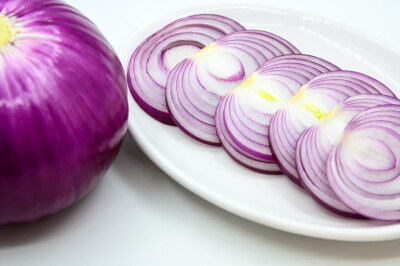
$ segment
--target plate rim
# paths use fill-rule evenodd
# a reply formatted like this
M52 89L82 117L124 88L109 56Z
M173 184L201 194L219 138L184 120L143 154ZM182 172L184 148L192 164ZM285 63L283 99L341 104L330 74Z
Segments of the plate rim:
M137 105L130 93L128 88L129 117L128 118L128 130L142 151L164 172L171 178L188 190L215 205L231 213L253 222L276 229L300 235L323 239L346 241L368 242L377 241L391 240L400 238L400 223L384 225L378 227L358 228L334 228L327 226L300 223L263 212L257 210L223 196L203 185L184 173L171 162L148 140L135 119L130 115L133 109L133 105ZM284 8L272 5L254 4L223 3L225 4L205 5L193 5L189 7L166 13L156 19L144 24L135 31L135 33L128 37L116 51L119 56L124 68L125 76L127 72L127 62L131 56L132 46L133 42L137 43L141 41L137 41L137 34L152 25L164 19L197 13L208 10L217 13L222 9L270 10L281 12L285 12L300 19L301 15L309 17L317 18L320 22L327 23L334 27L350 32L386 48L400 56L400 49L392 46L370 35L352 27L317 15L289 8Z

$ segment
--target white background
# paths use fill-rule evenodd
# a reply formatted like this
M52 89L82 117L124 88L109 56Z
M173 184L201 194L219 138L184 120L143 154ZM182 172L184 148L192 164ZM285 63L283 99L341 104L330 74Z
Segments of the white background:
M374 243L356 243L321 240L290 234L265 227L235 216L214 206L189 192L169 178L142 153L131 138L127 136L118 158L101 183L79 203L58 214L30 224L0 227L0 265L144 265L298 265L400 265L400 240ZM400 47L400 1L319 1L315 0L289 1L254 1L252 2L292 8L326 17L361 30L395 47ZM99 28L117 50L127 37L126 33L166 13L194 5L220 3L225 1L204 0L200 2L177 0L164 1L146 0L69 0L68 2L79 9L97 24Z

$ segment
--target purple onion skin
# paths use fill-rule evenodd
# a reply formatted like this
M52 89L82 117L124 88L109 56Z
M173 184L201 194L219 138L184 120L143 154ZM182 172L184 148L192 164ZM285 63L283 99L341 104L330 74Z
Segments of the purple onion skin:
M97 182L105 173L117 155L127 128L128 109L126 84L123 69L119 60L112 48L93 23L72 7L56 0L2 0L0 4L0 13L16 18L15 24L24 30L17 34L13 43L7 43L0 52L0 93L0 175L0 225L32 221L63 209L82 198Z

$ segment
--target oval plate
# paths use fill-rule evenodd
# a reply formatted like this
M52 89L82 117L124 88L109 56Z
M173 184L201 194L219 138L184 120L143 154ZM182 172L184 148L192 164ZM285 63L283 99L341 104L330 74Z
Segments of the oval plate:
M400 238L400 224L368 220L355 220L340 217L327 211L314 202L304 191L293 184L285 176L271 176L253 172L237 164L229 158L222 148L206 146L189 138L176 127L164 125L154 120L141 110L129 95L130 110L128 123L130 132L141 148L161 169L183 186L221 208L258 223L289 232L320 238L353 241L373 241ZM125 69L134 50L139 43L158 29L177 18L199 13L211 13L224 15L236 20L247 28L265 30L281 36L291 42L304 53L318 56L332 62L343 69L355 70L373 76L387 85L398 95L400 80L400 53L368 36L362 34L350 28L316 16L291 10L256 6L225 6L207 7L180 11L169 15L143 27L140 31L131 33L131 38L127 40L121 48L119 54Z

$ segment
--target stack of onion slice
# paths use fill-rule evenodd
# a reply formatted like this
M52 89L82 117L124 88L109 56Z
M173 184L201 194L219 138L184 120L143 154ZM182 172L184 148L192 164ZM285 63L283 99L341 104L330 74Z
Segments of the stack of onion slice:
M319 76L312 80L301 88L289 101L284 107L277 111L271 120L269 131L270 140L273 152L277 159L281 170L297 185L301 186L300 180L297 172L296 161L296 145L299 138L305 129L309 128L319 119L329 112L334 106L352 96L363 94L380 94L394 96L394 94L384 85L378 81L366 75L357 72L347 71L333 71Z
M328 209L341 215L353 217L358 215L341 201L336 195L329 184L326 171L329 154L333 146L337 144L343 135L345 127L351 119L359 113L373 107L388 104L395 104L400 105L400 100L393 97L382 95L373 95L362 95L354 96L341 103L336 106L326 115L310 128L303 133L297 143L296 152L296 157L297 169L302 183L304 187L316 201Z
M308 55L299 55L286 55L274 58L263 65L239 86L224 97L220 102L217 108L215 117L218 136L224 148L233 159L246 167L255 171L272 174L281 173L271 152L268 139L268 125L273 114L281 107L299 90L301 86L320 74L338 69L336 66L322 59Z
M255 30L247 30L232 33L221 38L178 64L168 76L166 96L169 110L174 121L186 134L199 141L211 145L220 145L220 141L217 135L214 118L216 108L221 98L238 85L265 62L277 56L300 53L294 46L282 38L268 32Z
M167 25L143 41L136 49L131 58L128 68L128 83L132 96L140 107L151 116L162 123L173 125L165 103L165 85L169 73L177 63L221 37L229 33L245 29L240 24L226 17L210 14L200 14L179 19Z
M348 206L355 211L367 217L380 220L400 221L400 140L400 105L383 105L365 110L356 116L346 127L342 138L338 144L333 147L327 162L327 173L329 182L333 190L340 199Z
M276 174L283 172L296 184L306 189L318 203L337 214L356 218L367 217L383 220L400 220L400 132L400 102L386 86L373 78L357 72L341 70L331 63L313 56L301 54L294 46L284 39L271 33L257 30L245 30L237 23L227 18L214 15L196 15L175 21L149 37L137 48L130 61L128 72L128 80L131 92L140 107L153 117L163 123L176 125L190 137L205 144L217 146L222 145L231 158L245 167L261 173Z

